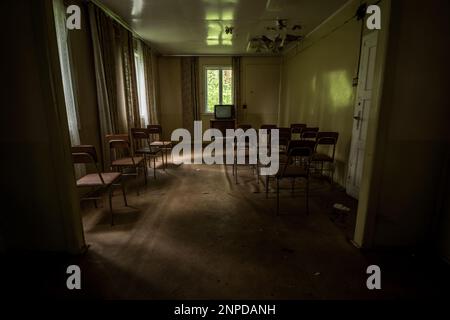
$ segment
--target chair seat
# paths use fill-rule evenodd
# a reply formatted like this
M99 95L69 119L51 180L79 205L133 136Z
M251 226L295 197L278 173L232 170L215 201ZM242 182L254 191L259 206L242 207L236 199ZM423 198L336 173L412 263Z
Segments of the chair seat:
M320 161L333 162L333 159L329 156L325 154L318 153L314 153L312 157L312 161Z
M279 166L280 168L286 163L289 161L289 157L285 154L281 153L279 155ZM259 166L262 167L267 167L271 166L269 164L265 165L261 164L261 162L259 162Z
M132 166L140 164L142 162L144 158L142 157L125 157L113 161L111 165L114 166ZM133 164L133 160L134 158L134 162Z
M76 183L77 187L89 187L102 186L104 185L101 180L98 173L91 173L93 174L88 174L78 179ZM101 173L101 175L106 186L111 184L121 176L121 173L117 172L110 172L106 173Z
M249 156L258 157L258 152L257 150L251 151L249 148L245 147L240 147L235 149L235 157L237 157L238 153L243 154L244 154L246 158L251 157Z
M289 177L307 177L307 172L302 166L294 165L291 165L287 166L284 172L281 171L283 170L281 167L277 175L278 178Z
M145 148L141 148L135 151L136 154L146 154L155 155L161 152L161 149L156 147L143 147Z
M170 141L152 141L154 142L150 143L151 146L164 147L171 146L172 144L172 142Z

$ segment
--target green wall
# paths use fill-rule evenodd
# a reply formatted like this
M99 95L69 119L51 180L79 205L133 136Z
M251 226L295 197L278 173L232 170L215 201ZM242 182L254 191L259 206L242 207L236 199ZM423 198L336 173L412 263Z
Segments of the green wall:
M352 86L352 80L356 74L358 62L361 23L354 19L333 32L331 32L334 28L341 25L356 12L359 2L355 1L344 8L307 38L298 49L291 49L283 59L281 94L280 119L280 125L287 126L292 123L305 123L311 127L319 127L321 131L336 131L340 134L336 152L336 167L335 178L339 184L344 186L351 140L354 103L356 88Z

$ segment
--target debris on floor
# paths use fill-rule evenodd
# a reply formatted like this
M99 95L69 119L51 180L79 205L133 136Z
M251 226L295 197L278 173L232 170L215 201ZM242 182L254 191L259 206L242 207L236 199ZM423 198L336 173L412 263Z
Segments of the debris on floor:
M351 210L351 209L344 205L340 203L335 203L333 206L333 215L330 219L334 222L336 222L345 223L348 215Z

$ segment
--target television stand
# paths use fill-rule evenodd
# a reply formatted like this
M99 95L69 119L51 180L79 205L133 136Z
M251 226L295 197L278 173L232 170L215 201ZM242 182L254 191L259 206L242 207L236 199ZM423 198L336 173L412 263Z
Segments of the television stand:
M212 128L219 129L222 133L224 137L226 133L226 129L235 129L236 123L235 119L211 119L210 122L210 128Z

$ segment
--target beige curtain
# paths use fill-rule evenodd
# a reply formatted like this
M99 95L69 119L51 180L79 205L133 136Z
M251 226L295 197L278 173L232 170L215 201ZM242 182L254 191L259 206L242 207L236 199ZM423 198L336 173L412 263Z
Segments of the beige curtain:
M181 60L181 73L182 95L182 113L183 127L189 130L193 134L193 126L194 120L200 120L199 91L199 66L198 57L182 57Z
M234 97L235 113L235 117L239 124L239 110L241 102L240 82L241 66L241 57L235 56L236 57L232 57L232 67L233 85Z
M112 133L119 133L119 116L117 102L116 71L115 67L116 63L115 36L113 21L100 9L92 3L88 3L91 36L93 45L96 80L97 96L102 146L101 152L104 170L110 162L109 155L109 147L105 140L106 135Z
M159 124L159 113L157 107L157 99L156 94L157 90L156 79L156 70L154 70L154 61L155 57L150 47L149 47L144 43L142 42L143 57L144 63L144 73L145 77L147 98L149 113L149 124Z
M127 123L128 131L131 131L131 128L140 128L140 116L138 100L137 81L134 53L134 45L133 43L134 39L132 33L121 26L117 28L119 36L122 57L122 69L125 93L125 108L127 116Z
M110 156L109 147L105 139L106 135L130 132L131 127L139 127L140 122L134 56L133 38L131 32L127 30L111 18L101 9L91 2L88 5L91 30L91 36L93 44L95 68L98 106L102 146L101 151L104 169L108 168L110 163L109 154Z

